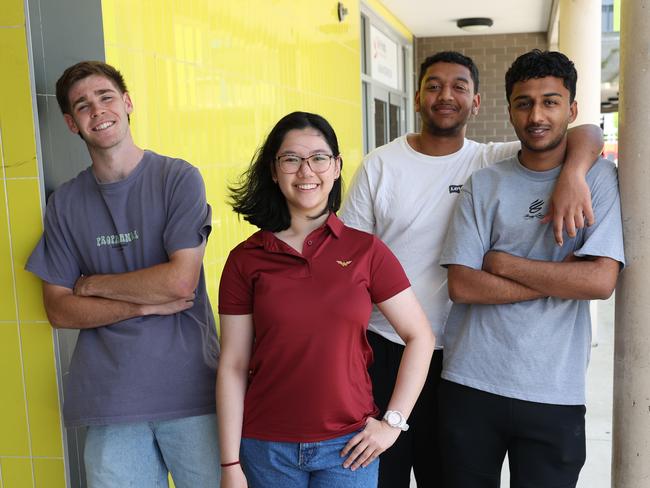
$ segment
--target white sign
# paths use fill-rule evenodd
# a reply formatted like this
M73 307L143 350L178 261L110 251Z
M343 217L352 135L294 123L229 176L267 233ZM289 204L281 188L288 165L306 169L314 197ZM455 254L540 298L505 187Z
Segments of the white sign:
M371 58L371 74L372 78L393 88L400 89L399 84L398 44L388 37L378 29L371 25L370 30Z

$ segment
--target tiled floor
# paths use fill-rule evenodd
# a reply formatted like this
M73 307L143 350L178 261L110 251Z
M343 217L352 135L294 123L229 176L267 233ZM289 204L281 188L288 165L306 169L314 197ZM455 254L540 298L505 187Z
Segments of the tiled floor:
M592 349L592 353L587 382L587 409L586 422L587 444L587 458L586 463L581 473L577 488L610 488L612 425L613 365L614 335L614 297L604 302L598 302L598 330L596 335L597 343ZM506 463L503 470L501 486L505 488L509 486L509 477ZM412 479L411 488L416 488L417 484Z

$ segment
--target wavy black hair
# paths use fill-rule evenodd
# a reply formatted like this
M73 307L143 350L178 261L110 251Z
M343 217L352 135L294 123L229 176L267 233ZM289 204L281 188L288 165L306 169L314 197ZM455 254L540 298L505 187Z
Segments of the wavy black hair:
M564 54L556 51L542 51L537 48L520 56L516 59L508 70L505 75L506 97L508 104L510 104L510 98L515 83L532 79L548 77L555 77L563 80L563 84L570 94L570 104L574 101L576 93L577 73L573 62Z
M317 114L296 111L281 118L270 132L261 147L257 150L249 167L237 184L229 187L230 195L229 202L235 212L241 215L245 220L263 230L278 232L289 228L291 219L286 200L279 187L273 180L273 166L278 152L287 133L292 130L310 128L320 132L335 156L340 156L338 141L334 130L326 119ZM315 219L329 212L337 212L341 205L342 191L342 177L335 180L328 198L327 206ZM343 163L340 159L341 169Z
M478 93L479 89L479 72L477 67L471 58L455 51L442 51L426 58L426 59L421 63L417 88L420 89L422 81L428 68L435 63L442 62L457 64L467 67L470 72L474 87L474 94Z

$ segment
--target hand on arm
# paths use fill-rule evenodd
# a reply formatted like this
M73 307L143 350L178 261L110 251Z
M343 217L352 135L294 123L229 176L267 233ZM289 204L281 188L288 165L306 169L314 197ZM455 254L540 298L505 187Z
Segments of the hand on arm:
M575 237L577 229L582 228L586 225L592 225L595 221L592 206L590 191L585 179L587 173L601 154L603 146L603 138L601 129L595 125L585 124L568 130L567 150L563 167L551 198L549 210L542 223L552 222L556 241L561 246L563 242L563 227L569 237Z
M388 405L388 410L397 410L408 418L424 384L428 371L435 341L430 325L411 287L377 305L406 344L402 357L394 390ZM401 430L390 426L385 422L369 418L364 430L352 438L341 452L342 457L348 456L343 465L354 470L368 465L395 442Z
M194 248L182 249L174 252L169 258L168 262L126 273L112 274L100 274L81 277L74 286L74 295L82 297L98 297L138 304L161 304L192 298L198 283L205 247L205 243Z
M605 299L609 297L614 290L621 265L615 260L605 257L576 258L570 254L564 262L554 262L533 260L514 256L504 252L491 251L486 254L484 261L484 268L495 275L514 281L524 286L532 288L545 295L565 299L582 300Z
M170 315L191 308L193 304L193 296L155 305L146 305L101 298L75 296L72 289L43 282L43 300L47 315L52 326L58 328L87 329L110 325L114 323L136 317L148 315Z
M219 439L221 463L231 463L239 460L239 455L243 422L244 398L248 382L249 365L254 337L254 331L252 315L220 315L221 341L221 353L217 377L216 390L217 412L219 431ZM245 488L247 484L241 465L237 464L222 468L221 488Z

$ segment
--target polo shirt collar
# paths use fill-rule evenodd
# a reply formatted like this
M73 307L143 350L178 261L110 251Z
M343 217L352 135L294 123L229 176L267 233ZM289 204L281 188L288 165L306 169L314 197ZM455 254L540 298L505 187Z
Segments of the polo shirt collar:
M325 223L325 224L330 230L333 235L337 238L339 238L344 228L344 224L337 216L334 212L330 212L329 216Z
M244 242L243 247L246 248L263 248L267 251L272 252L285 252L285 248L280 240L275 237L272 232L261 230L252 235ZM315 232L321 229L327 228L332 235L338 239L343 231L344 227L344 223L338 218L334 212L331 211L324 225L315 231Z

